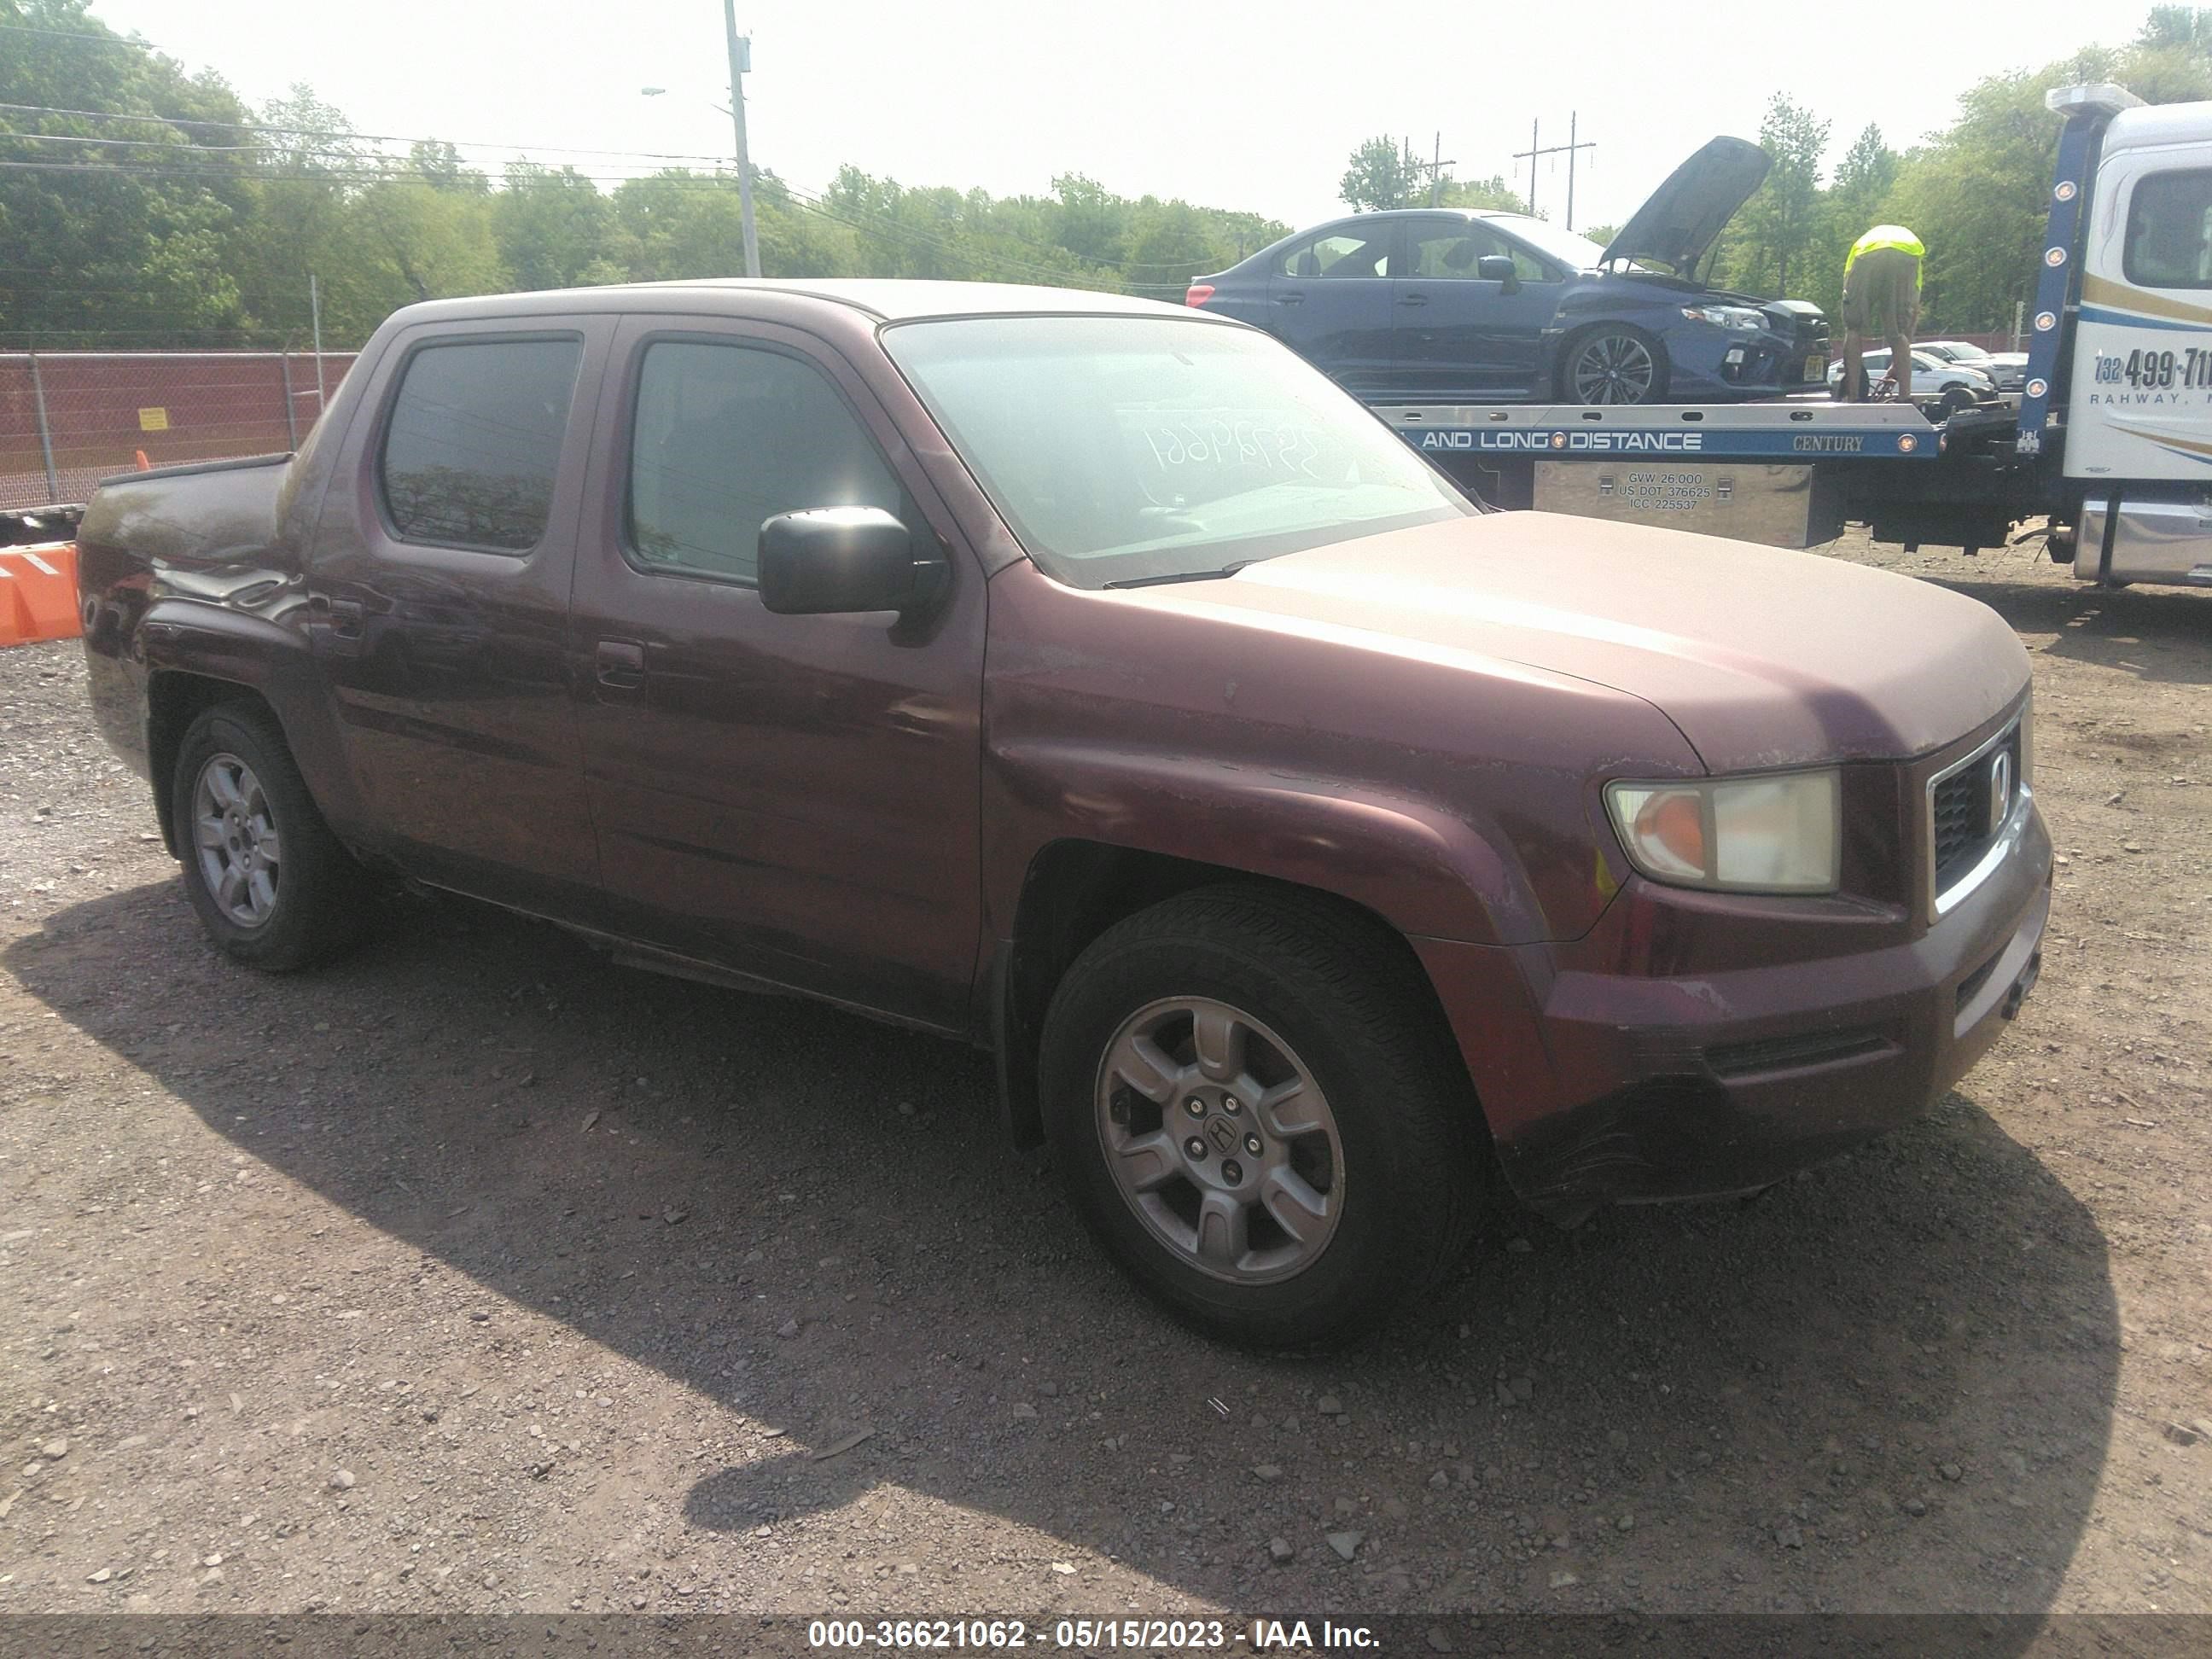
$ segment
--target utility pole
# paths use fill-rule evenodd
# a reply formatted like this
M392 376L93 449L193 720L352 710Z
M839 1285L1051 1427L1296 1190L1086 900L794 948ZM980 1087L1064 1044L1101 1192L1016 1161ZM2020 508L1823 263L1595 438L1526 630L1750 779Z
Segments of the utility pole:
M1439 205L1441 184L1441 170L1443 166L1456 165L1455 161L1441 158L1441 135L1439 131L1435 136L1432 146L1432 161L1426 166L1431 176L1430 205L1432 209Z
M1535 180L1538 158L1564 153L1569 155L1565 228L1571 230L1573 227L1574 181L1577 152L1583 149L1595 149L1595 142L1577 140L1578 112L1571 112L1570 142L1567 145L1546 148L1540 145L1538 123L1532 118L1531 148L1528 151L1514 153L1513 160L1526 158L1531 161L1528 209L1532 216L1535 214Z
M746 131L743 76L750 68L750 38L738 35L734 11L734 0L723 0L731 84L732 118L739 187L742 238L746 276L757 278L761 276Z
M1579 146L1577 141L1577 126L1579 112L1571 111L1570 143L1568 147L1569 166L1565 228L1569 231L1572 231L1574 214L1574 191L1576 167Z
M313 343L315 364L318 401L317 416L319 421L324 410L326 398L319 301L319 282L316 275L310 272L310 293Z

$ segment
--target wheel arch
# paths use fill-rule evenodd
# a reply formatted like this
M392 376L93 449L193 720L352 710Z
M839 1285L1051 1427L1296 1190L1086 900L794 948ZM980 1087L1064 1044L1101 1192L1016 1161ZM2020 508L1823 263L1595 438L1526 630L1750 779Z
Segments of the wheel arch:
M275 708L260 691L243 683L181 669L156 669L149 675L147 693L149 769L159 828L165 847L173 859L182 856L173 811L173 773L185 734L204 711L230 702L244 702L266 716L282 732L283 726Z
M1043 1141L1038 1066L1045 1014L1061 978L1089 945L1117 922L1171 897L1206 888L1243 887L1330 908L1373 938L1400 962L1423 1002L1421 1014L1463 1076L1464 1058L1428 970L1404 933L1373 908L1340 893L1233 866L1080 837L1066 837L1039 848L1024 874L1009 938L998 941L987 981L1002 1118L1012 1144L1028 1148Z

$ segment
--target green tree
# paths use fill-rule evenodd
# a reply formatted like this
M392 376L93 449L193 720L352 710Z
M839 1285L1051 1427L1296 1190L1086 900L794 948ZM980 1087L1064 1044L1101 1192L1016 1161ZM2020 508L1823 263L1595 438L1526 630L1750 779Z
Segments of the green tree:
M239 223L252 207L245 108L215 76L188 76L175 61L149 48L125 49L119 36L88 14L87 0L0 0L0 20L15 27L0 50L0 102L20 106L0 113L0 156L16 165L0 172L0 244L8 252L0 276L0 339L12 344L134 346L161 343L178 337L223 341L247 323L246 303L226 255ZM40 108L93 111L94 118L38 114Z
M257 324L282 341L307 340L312 322L309 276L328 280L337 274L338 244L352 201L362 179L379 176L380 164L366 146L349 137L346 117L303 83L295 83L286 96L264 106L252 170L252 209L239 228L228 255ZM352 337L326 333L328 341Z
M362 339L396 307L431 299L502 291L513 285L498 251L487 199L439 188L416 179L396 178L366 185L353 198L335 236L326 245L331 268L322 275L326 326L342 338Z
M1870 124L1859 133L1835 169L1832 180L1823 198L1817 244L1805 281L1799 283L1792 297L1808 299L1834 314L1840 307L1844 263L1852 243L1870 227L1886 219L1885 210L1899 172L1900 158L1887 144L1878 126Z
M1830 127L1784 93L1771 97L1760 127L1759 142L1773 162L1765 180L1738 215L1717 255L1716 268L1729 272L1729 285L1794 297L1796 287L1808 278L1820 235L1820 164Z
M1054 240L1079 259L1100 264L1119 264L1125 255L1129 215L1126 200L1110 192L1098 182L1080 173L1059 174L1051 182L1057 210L1052 216L1050 229Z
M670 168L650 177L625 182L615 191L599 258L576 272L574 282L639 281L741 276L743 271L741 212L735 177ZM756 228L763 275L770 276L827 276L860 274L848 228L801 203L774 173L763 170L756 177Z
M2136 45L2153 51L2179 51L2212 58L2212 9L2172 4L2153 6L2138 35Z
M1375 210L1406 206L1418 184L1425 184L1414 159L1396 137L1380 136L1366 139L1352 152L1348 167L1340 181L1340 198L1356 210Z
M455 145L448 142L418 141L410 145L408 170L434 188L477 195L487 193L489 183L483 173L465 163Z
M1494 173L1486 179L1469 179L1446 178L1441 193L1441 205L1465 209L1485 209L1525 214L1528 211L1525 198L1514 191L1502 174Z
M595 183L567 166L556 171L526 160L508 163L501 188L493 200L491 219L498 253L517 286L526 289L558 289L577 284L583 271L601 256L613 209Z

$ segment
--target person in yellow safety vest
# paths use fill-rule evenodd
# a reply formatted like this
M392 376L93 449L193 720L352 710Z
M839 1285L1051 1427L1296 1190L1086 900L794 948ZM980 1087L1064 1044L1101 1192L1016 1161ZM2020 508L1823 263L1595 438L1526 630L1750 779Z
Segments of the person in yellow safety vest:
M1887 337L1889 353L1888 380L1894 381L1899 398L1910 398L1911 367L1910 337L1917 325L1923 245L1912 231L1899 225L1883 224L1870 228L1851 246L1845 263L1842 311L1844 333L1842 387L1844 399L1858 402L1864 396L1864 343L1867 337Z

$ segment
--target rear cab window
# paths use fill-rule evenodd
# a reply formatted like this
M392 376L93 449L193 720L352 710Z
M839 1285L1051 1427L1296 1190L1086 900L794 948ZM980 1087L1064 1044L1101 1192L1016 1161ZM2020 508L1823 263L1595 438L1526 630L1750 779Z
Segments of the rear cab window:
M580 337L565 335L433 341L411 351L403 368L378 447L376 472L380 503L393 534L402 541L515 555L529 553L544 535L583 348Z

